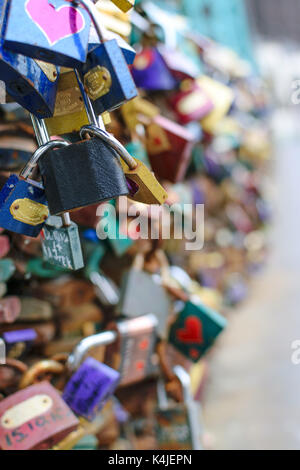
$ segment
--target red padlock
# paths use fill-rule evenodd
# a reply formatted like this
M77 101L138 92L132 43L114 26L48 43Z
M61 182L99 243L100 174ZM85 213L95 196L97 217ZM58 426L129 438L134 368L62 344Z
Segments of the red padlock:
M3 450L44 450L52 447L78 426L79 422L77 418L66 404L53 386L47 382L42 382L24 389L8 397L0 402L0 448Z

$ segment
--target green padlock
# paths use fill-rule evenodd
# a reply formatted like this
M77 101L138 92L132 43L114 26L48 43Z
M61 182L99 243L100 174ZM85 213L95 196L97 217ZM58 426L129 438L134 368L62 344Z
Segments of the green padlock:
M200 358L214 342L216 338L222 331L225 327L227 323L226 319L219 314L200 302L198 297L192 296L190 300L186 302L183 308L179 313L175 321L172 325L169 332L169 342L185 356L189 358L192 362L197 362Z
M64 213L62 217L52 216L48 218L43 229L43 240L42 247L44 260L50 263L67 269L74 270L81 269L84 265L78 229L77 225L71 221L68 213Z
M70 270L56 265L51 264L47 262L41 258L33 258L28 261L26 268L26 273L29 274L34 275L38 277L50 279L54 279L64 274Z

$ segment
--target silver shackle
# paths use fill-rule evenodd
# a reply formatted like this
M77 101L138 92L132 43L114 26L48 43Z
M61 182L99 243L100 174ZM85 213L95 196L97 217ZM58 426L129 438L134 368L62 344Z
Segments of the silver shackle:
M93 135L100 138L115 150L119 157L123 159L130 169L133 170L138 166L135 160L129 153L123 145L111 134L104 130L100 129L94 125L84 125L80 131L80 136L83 140L85 133Z
M112 330L108 330L94 335L89 336L81 340L77 345L69 356L67 362L67 366L69 370L73 371L77 369L80 365L85 355L88 351L94 347L101 346L105 346L111 344L116 340L118 335L116 331Z

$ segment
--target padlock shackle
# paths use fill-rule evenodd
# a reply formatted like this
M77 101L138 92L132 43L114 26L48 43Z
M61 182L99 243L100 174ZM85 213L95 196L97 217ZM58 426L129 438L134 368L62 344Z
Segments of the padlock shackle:
M46 143L41 146L37 149L24 167L21 171L19 175L21 179L27 180L32 173L35 168L40 157L46 152L55 148L68 146L69 144L68 142L59 140L54 140Z
M128 166L130 170L134 170L137 166L135 159L131 156L124 146L111 134L101 129L94 125L86 125L81 128L79 133L82 140L84 137L85 133L91 134L101 139L113 148L117 153L124 161Z
M191 381L189 373L181 366L177 365L173 367L173 371L176 376L179 380L181 384L183 390L183 394L184 400L187 404L191 398L190 385L191 387Z
M76 370L80 365L85 355L91 348L99 346L105 346L113 343L117 339L118 335L117 331L112 330L108 330L95 335L89 336L81 340L74 349L70 355L68 359L66 364L68 369L72 371Z
M81 4L85 10L86 10L90 17L92 21L100 41L101 42L105 41L104 40L104 39L100 24L97 17L98 13L98 11L95 5L92 0L73 0L73 3L78 4L76 5Z

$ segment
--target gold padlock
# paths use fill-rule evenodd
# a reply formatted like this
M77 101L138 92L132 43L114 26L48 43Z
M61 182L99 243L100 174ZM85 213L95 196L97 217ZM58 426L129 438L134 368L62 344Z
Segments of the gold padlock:
M79 131L81 127L89 122L85 109L82 95L74 71L70 69L64 69L61 73L59 79L54 112L53 117L44 119L48 131L51 136L56 135L61 135Z
M131 100L125 103L120 109L124 120L129 130L133 131L141 121L140 119L140 115L145 116L149 118L152 118L156 116L160 113L159 108L150 102L145 99L138 96Z
M157 180L153 173L139 160L132 157L118 140L113 136L93 125L89 125L87 126L83 126L80 132L80 137L83 138L86 134L90 134L100 138L113 148L120 157L122 167L126 177L132 183L133 189L129 197L135 201L144 203L145 204L163 204L169 195L167 193Z
M126 13L128 11L134 6L135 0L111 0L119 9Z

